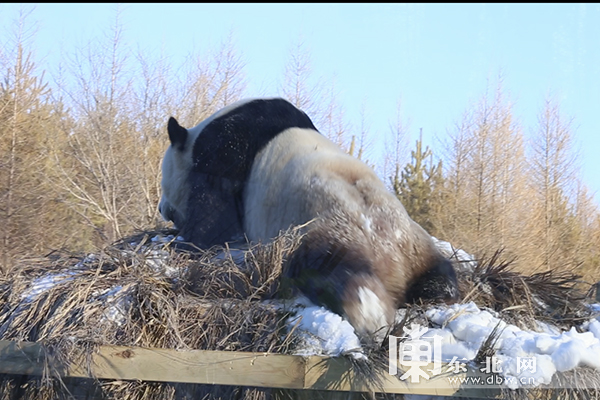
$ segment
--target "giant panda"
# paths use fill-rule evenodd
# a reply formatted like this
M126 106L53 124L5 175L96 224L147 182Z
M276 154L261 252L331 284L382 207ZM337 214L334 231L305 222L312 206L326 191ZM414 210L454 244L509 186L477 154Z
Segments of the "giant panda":
M173 222L187 241L203 248L244 237L253 242L269 241L291 226L304 224L304 235L299 247L288 259L284 273L310 300L346 317L360 335L372 334L393 324L396 309L403 304L421 299L442 300L451 303L458 299L457 279L452 264L441 255L427 232L410 218L399 200L390 192L369 166L348 154L317 131L309 117L286 100L279 98L242 100L220 110L192 129L184 129L172 116L167 123L170 145L165 154L162 166L162 197L158 208L164 218Z

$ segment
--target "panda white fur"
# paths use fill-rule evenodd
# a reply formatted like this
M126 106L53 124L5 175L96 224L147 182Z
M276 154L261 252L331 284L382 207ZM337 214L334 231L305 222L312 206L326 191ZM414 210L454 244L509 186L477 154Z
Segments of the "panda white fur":
M219 111L195 127L186 131L172 117L167 125L171 144L163 159L162 197L159 207L164 218L173 221L184 238L200 247L222 244L245 234L250 241L268 241L290 226L313 221L305 227L306 233L298 250L290 258L284 274L311 300L345 316L360 334L372 333L392 323L397 306L421 298L456 302L458 295L456 276L451 263L440 254L429 235L409 217L401 203L366 164L347 154L318 132L306 114L283 99L256 99L238 102Z

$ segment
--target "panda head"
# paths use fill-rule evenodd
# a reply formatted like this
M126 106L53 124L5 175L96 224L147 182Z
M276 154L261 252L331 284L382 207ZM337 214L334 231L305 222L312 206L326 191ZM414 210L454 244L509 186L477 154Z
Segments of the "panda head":
M171 117L168 122L168 133L171 144L165 154L162 165L162 178L161 182L162 194L159 206L159 212L166 221L173 221L176 226L180 224L185 213L188 189L185 183L188 174L192 166L192 136L187 129L181 127L175 118Z
M173 116L169 118L167 128L170 144L163 159L161 184L162 192L159 208L159 212L166 221L172 221L176 227L180 227L186 215L187 202L189 194L188 176L194 165L193 151L196 141L204 128L214 119L238 107L253 99L248 99L234 103L214 113L194 128L187 129L181 126Z

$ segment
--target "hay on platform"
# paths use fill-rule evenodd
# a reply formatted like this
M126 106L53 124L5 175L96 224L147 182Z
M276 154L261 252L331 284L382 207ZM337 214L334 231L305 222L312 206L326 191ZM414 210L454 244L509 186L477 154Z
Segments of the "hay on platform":
M141 232L119 241L96 255L87 256L56 252L42 258L23 260L10 271L0 276L0 339L43 342L53 349L55 357L65 360L91 352L99 345L137 346L176 349L200 349L284 353L293 352L297 337L284 323L291 313L268 301L279 294L282 269L289 254L297 248L302 236L297 229L284 232L272 243L237 248L216 248L191 252L178 249L172 243L152 242L153 238L177 234L171 230ZM501 260L499 253L481 262L471 272L461 269L459 282L463 299L500 312L503 318L517 324L526 316L530 322L539 319L566 324L579 323L590 315L578 285L578 276L567 273L547 273L525 276L510 270L510 264ZM92 396L110 399L169 399L200 398L213 399L332 398L332 392L308 392L258 388L163 383L21 377L0 375L0 399L48 399ZM369 361L353 360L353 369L375 385L377 373L387 371L388 341L363 344ZM424 318L422 307L411 306L403 323ZM362 394L338 393L339 398L372 398ZM49 288L42 290L38 287L49 275L54 277ZM377 394L374 398L403 398L399 396ZM401 326L397 326L393 333L400 337Z
M490 257L481 257L475 267L471 271L465 270L459 277L459 283L462 295L462 302L473 301L480 307L486 307L498 312L503 320L521 327L535 330L539 329L537 321L547 322L563 328L578 325L593 317L593 313L587 305L590 299L589 290L590 285L582 281L582 276L568 270L551 270L530 275L525 275L515 271L512 267L516 260L502 260L502 250L498 250Z

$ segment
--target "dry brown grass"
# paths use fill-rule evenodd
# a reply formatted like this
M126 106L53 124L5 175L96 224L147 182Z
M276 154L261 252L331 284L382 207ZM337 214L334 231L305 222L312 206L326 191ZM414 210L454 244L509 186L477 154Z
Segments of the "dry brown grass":
M41 258L23 260L9 272L0 276L0 339L9 340L42 341L53 350L54 356L64 360L90 352L99 345L116 345L184 349L292 353L297 341L296 332L289 332L285 322L291 312L272 303L263 301L282 294L281 273L288 255L297 247L301 237L295 229L284 233L272 243L234 249L216 248L191 252L176 249L171 245L149 240L155 236L172 234L176 232L166 230L143 232L115 243L92 258L57 252ZM502 261L499 252L473 269L460 272L460 285L465 301L474 300L479 306L494 309L510 322L534 326L534 318L566 326L580 323L591 314L585 306L586 297L577 276L569 273L546 273L524 276L510 270L509 263ZM204 385L42 378L4 375L0 377L0 399L40 399L97 397L115 399L227 399L332 398L332 393ZM388 340L363 344L369 361L358 361L352 358L354 370L377 387L377 374L387 370ZM48 275L61 276L52 287L25 301L33 283ZM422 307L411 306L404 323L414 320L426 323ZM341 398L372 398L362 394L336 394ZM375 395L376 399L398 397ZM392 331L398 336L401 326ZM157 263L156 256L164 257Z
M499 312L503 320L526 329L538 329L536 321L547 322L565 328L580 324L593 316L587 305L593 299L589 283L583 281L581 276L572 271L564 270L547 271L526 275L516 272L513 268L514 261L507 261L502 259L502 251L497 251L490 257L481 257L475 269L463 271L458 282L463 296L462 302L474 301L479 307L486 307Z

